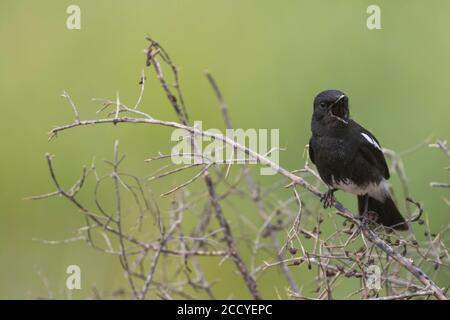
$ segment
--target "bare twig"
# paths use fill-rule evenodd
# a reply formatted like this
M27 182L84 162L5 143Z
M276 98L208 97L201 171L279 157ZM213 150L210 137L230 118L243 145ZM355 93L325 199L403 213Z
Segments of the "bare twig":
M205 172L204 175L211 201L213 207L220 225L222 227L229 251L230 256L232 257L235 264L242 276L248 288L254 299L261 300L261 296L257 287L256 282L254 278L249 272L238 252L234 239L232 235L231 229L223 214L222 208L218 200L212 181L207 172Z

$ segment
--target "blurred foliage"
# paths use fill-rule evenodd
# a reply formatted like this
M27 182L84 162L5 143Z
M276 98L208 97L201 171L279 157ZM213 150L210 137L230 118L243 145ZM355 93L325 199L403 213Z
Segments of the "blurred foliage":
M126 103L134 103L139 91L138 80L144 61L145 33L164 43L181 71L181 80L191 119L203 119L204 126L223 128L216 101L202 72L207 69L213 73L225 94L235 126L280 129L281 144L288 149L280 155L282 165L293 170L301 166L303 147L308 142L312 100L316 93L327 88L338 88L349 94L352 116L373 132L385 147L401 152L424 142L427 137L450 139L450 96L448 92L450 74L449 1L378 1L382 14L382 30L369 31L366 27L366 8L372 1L229 1L223 0L75 1L81 7L82 25L79 31L65 29L66 9L73 1L44 1L4 0L0 2L0 102L3 120L0 129L2 140L0 199L0 298L34 298L48 294L38 272L46 277L55 297L65 298L65 269L70 264L81 265L83 289L72 294L75 299L89 297L94 284L103 291L110 292L126 285L119 263L114 257L103 255L80 243L52 246L42 244L31 239L62 239L74 236L84 220L69 204L59 198L39 202L23 201L23 197L53 190L44 159L44 152L55 154L55 166L67 186L78 177L82 164L90 164L94 155L99 160L111 157L113 141L119 138L122 152L127 154L125 166L136 174L150 174L150 168L141 160L157 152L169 150L170 130L140 126L106 126L66 132L49 144L46 134L52 126L72 121L72 114L60 94L67 89L79 107L82 119L92 118L96 109L92 97L114 97L117 91ZM403 157L412 196L423 203L432 227L437 230L449 223L449 209L442 199L449 191L429 188L429 181L442 180L447 159L437 150L423 147ZM216 288L220 297L248 297L244 287L233 282L234 274L228 263L221 267L213 260L208 270L208 278L221 281ZM174 119L173 113L154 81L149 84L143 104L146 111L162 119ZM263 295L276 298L274 287L282 293L287 284L276 270L264 274ZM156 194L166 191L174 181L169 179L154 186ZM354 208L354 198L339 194L346 204ZM300 278L314 275L299 268L295 275ZM264 185L272 184L274 178L256 177ZM397 194L401 195L398 180L394 177L392 182ZM449 280L439 279L445 286ZM252 208L248 214L257 215Z

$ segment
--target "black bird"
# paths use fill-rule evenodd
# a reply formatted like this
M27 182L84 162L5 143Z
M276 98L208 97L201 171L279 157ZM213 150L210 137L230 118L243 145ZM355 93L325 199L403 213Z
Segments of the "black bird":
M378 141L371 133L350 118L347 94L338 90L327 90L318 94L314 101L314 109L311 124L312 136L309 143L309 157L316 166L322 180L328 185L329 189L323 198L324 207L330 207L335 203L334 192L339 189L357 195L359 212L361 214L373 215L372 220L387 227L398 230L408 230L408 226L395 204L389 192L387 181L390 176L387 164Z

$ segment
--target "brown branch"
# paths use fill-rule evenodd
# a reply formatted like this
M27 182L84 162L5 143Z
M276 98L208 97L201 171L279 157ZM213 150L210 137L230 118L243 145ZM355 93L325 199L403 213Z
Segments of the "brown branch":
M257 208L259 214L266 225L267 230L273 230L270 221L267 221L269 218L261 198L260 190L250 173L247 165L244 165L243 172L248 187L250 191L250 195ZM219 86L211 73L207 71L205 74L214 92L219 103L219 106L227 129L234 129L229 114L228 107L225 101ZM280 267L290 286L292 291L298 293L300 290L293 276L288 267L285 263L281 263ZM276 234L273 232L269 231L272 243L274 247L278 261L282 262L284 258L281 250L281 246Z
M179 119L182 124L188 125L188 117L180 86L177 67L172 62L164 48L150 38L146 38L150 41L150 45L148 49L147 62L151 61L157 74L158 79ZM226 239L230 252L254 299L261 299L260 295L258 291L256 282L248 271L238 253L231 235L231 230L221 208L219 201L216 196L216 192L211 180L208 175L209 164L196 175L191 179L181 185L176 187L163 195L169 194L189 184L203 174L204 180L212 201L218 220L224 231ZM173 95L164 78L161 67L155 55L151 54L155 47L158 53L161 52L163 60L170 66L175 79L175 86L182 109L181 111L176 97ZM196 131L188 131L191 135L191 144L196 154L197 148L195 140Z
M153 258L151 263L150 270L146 278L141 291L139 294L138 299L141 300L145 299L145 297L152 283L154 274L161 254L161 249L165 246L167 242L178 227L182 220L182 215L180 214L179 218L173 223L172 223L170 228L167 232L162 235L159 248L156 252Z
M248 270L239 254L229 225L225 218L223 213L222 208L219 202L214 188L213 187L213 183L207 172L205 172L204 175L211 201L213 207L220 225L223 229L225 240L229 249L229 253L235 264L242 276L253 298L257 300L262 299L260 294L255 280Z
M119 187L118 167L120 163L118 147L118 142L116 139L114 146L114 159L112 164L113 168L112 176L114 183L114 188L116 199L116 221L119 238L120 250L121 256L121 260L120 260L127 275L128 280L133 293L134 297L138 298L138 296L134 282L132 277L125 246L124 242L122 226L122 220L121 197Z

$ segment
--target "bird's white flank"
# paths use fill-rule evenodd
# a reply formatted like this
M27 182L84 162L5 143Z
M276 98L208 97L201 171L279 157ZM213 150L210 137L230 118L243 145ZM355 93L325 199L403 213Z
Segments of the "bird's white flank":
M343 191L357 195L363 195L367 194L371 197L383 202L386 197L389 193L389 187L387 181L384 179L377 183L373 182L363 185L359 185L355 184L352 180L348 179L344 179L337 182L332 175L332 187L336 188Z

